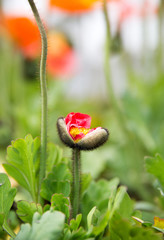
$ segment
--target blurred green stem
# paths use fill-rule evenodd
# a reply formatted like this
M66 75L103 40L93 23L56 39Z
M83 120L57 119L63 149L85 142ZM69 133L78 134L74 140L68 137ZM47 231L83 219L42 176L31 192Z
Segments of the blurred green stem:
M110 46L111 42L110 29L110 24L108 15L107 4L107 0L103 0L104 2L103 7L106 25L106 38L105 53L104 68L107 85L110 101L116 117L116 119L120 128L124 134L124 138L126 143L126 150L129 156L133 159L135 160L129 164L133 164L134 161L135 163L135 167L139 168L140 173L141 172L142 164L138 165L139 160L141 156L141 152L140 148L135 140L134 134L128 129L127 125L127 121L120 106L117 98L116 98L114 90L112 84L110 73L110 62L109 64L110 56ZM142 188L144 186L143 185L140 178L138 181L138 186ZM143 188L144 190L142 194L144 198L146 195L145 189ZM133 165L129 166L134 169Z
M80 162L80 150L78 149L73 149L72 156L73 166L72 170L73 174L73 178L72 191L72 217L75 218L79 211L80 199L80 185L81 179Z
M106 25L106 36L105 53L104 68L107 85L109 96L111 103L112 106L114 110L118 121L124 132L127 132L125 120L120 108L117 98L116 98L112 84L110 73L110 62L109 64L110 56L110 45L111 41L110 26L108 14L107 5L107 0L104 0L103 8L104 12L105 19Z
M104 13L106 25L106 35L105 52L105 60L104 65L105 75L107 82L108 91L110 96L110 99L113 106L114 104L114 108L117 105L115 96L111 80L110 75L109 58L110 60L110 38L111 40L110 33L110 25L108 15L107 9L107 5L106 0L104 0L104 6L103 4L104 9Z
M38 198L39 202L42 202L40 195L40 190L43 178L45 177L46 162L47 142L47 94L46 75L46 70L47 50L47 38L45 29L40 17L37 9L35 4L33 0L28 0L36 20L41 36L42 42L42 49L40 65L40 79L41 93L42 107L41 126L41 153L40 166L39 181Z
M163 29L164 13L164 0L162 0L160 1L159 10L159 39L158 50L159 64L157 65L158 69L158 72L161 72L161 70L163 71L164 66L163 51Z

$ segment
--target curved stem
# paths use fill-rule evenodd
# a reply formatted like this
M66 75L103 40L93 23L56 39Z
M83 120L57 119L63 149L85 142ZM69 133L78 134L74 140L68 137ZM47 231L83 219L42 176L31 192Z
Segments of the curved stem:
M37 9L35 4L33 0L28 0L36 20L40 33L42 41L42 49L40 65L40 80L42 108L41 111L42 111L41 116L41 153L40 166L39 181L38 196L39 202L41 202L40 191L42 181L45 176L46 161L47 143L47 94L46 75L46 70L47 50L47 38L45 29L40 17Z
M80 159L80 150L78 149L74 149L71 151L73 151L72 155L73 165L72 172L73 170L73 177L72 194L72 217L75 218L79 211L80 199L80 189L81 177L80 164L81 166Z

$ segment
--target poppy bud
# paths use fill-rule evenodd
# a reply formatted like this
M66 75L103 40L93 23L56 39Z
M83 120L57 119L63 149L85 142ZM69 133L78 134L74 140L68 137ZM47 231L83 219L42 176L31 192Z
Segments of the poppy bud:
M80 150L91 150L96 148L100 146L106 142L109 136L109 133L107 129L99 127L94 129L90 129L91 118L90 116L86 114L76 113L69 113L66 118L60 117L57 122L57 127L60 138L64 144L70 147L71 148L76 148Z

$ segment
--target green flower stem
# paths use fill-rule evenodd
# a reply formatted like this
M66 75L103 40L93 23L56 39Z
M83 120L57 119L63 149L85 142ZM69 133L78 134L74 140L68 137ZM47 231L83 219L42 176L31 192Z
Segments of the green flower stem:
M103 8L104 12L106 27L106 36L105 53L104 66L105 76L107 84L107 87L110 99L111 104L115 112L117 120L118 120L120 125L122 129L125 134L129 134L129 132L126 126L126 121L124 116L122 112L118 103L118 101L115 95L111 79L110 72L110 66L109 62L110 56L110 45L111 39L110 28L110 24L108 15L107 4L107 0L104 0Z
M36 20L41 36L42 42L42 49L40 65L40 78L41 94L42 106L41 125L41 153L40 166L39 181L38 198L39 202L41 202L40 191L42 181L45 176L46 164L47 141L47 94L46 75L46 70L47 50L47 38L45 29L40 17L37 9L35 4L33 0L28 0Z
M81 174L81 169L80 171L81 166L80 159L80 150L78 149L74 149L71 151L73 151L72 155L73 165L72 172L73 170L73 176L72 193L72 217L75 218L79 211L80 199L80 194Z
M164 65L163 50L163 26L164 10L164 0L162 0L160 1L159 10L159 42L157 52L158 53L159 61L157 65L158 71L159 72L161 72L161 68L162 69Z
M108 15L107 9L107 5L106 0L104 0L103 8L104 12L106 27L106 37L105 50L105 54L104 67L105 75L107 82L108 91L110 95L110 99L112 104L115 106L117 105L115 96L111 80L110 79L110 70L109 66L110 52L110 38L111 40L110 33L110 25Z

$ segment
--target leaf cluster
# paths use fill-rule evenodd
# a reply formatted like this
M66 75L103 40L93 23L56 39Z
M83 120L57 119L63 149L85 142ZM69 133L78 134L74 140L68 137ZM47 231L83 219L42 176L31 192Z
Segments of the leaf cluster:
M16 189L12 188L9 180L6 174L0 174L0 222L1 228L7 232L13 239L20 240L78 240L158 240L162 239L162 230L152 224L148 224L140 219L136 220L138 216L134 208L134 203L127 193L127 189L123 186L119 186L119 180L115 178L109 181L102 179L98 181L93 181L90 174L83 174L82 178L80 214L76 216L76 220L71 218L71 206L70 202L71 186L72 179L69 166L69 162L63 158L61 149L53 144L49 144L47 168L46 176L42 184L40 193L46 204L42 206L37 203L38 167L38 161L40 153L40 142L39 138L34 139L29 135L24 139L18 139L8 148L7 157L7 162L4 166L7 172L18 181L18 183L28 191L33 198L33 202L23 200L17 202L17 215L19 219L24 222L21 226L19 233L15 235L10 226L8 220L8 216L16 194ZM158 179L162 187L163 185L163 176L159 165L163 164L162 160L159 156L157 160L152 159L146 160L146 164L148 171L154 174Z

